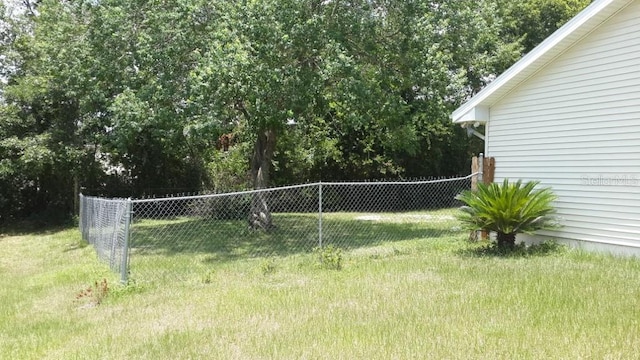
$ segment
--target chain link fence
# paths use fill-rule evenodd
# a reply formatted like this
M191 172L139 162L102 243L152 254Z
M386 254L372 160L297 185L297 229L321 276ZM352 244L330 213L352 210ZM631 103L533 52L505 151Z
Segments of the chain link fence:
M128 249L129 229L131 217L131 200L127 199L108 199L85 196L80 193L80 217L79 226L82 238L93 246L99 259L108 264L113 271L120 273L123 281L126 281L128 266Z
M114 205L113 217L119 219L127 213L127 206L131 206L130 238L118 239L117 245L105 235L105 244L96 245L97 238L88 241L95 245L100 258L121 261L113 270L119 271L124 265L135 278L145 279L163 277L180 278L203 272L213 263L227 262L239 259L287 256L310 252L315 248L331 244L346 250L405 240L460 236L464 233L455 217L456 208L460 205L454 198L460 192L471 187L471 176L461 178L426 181L398 182L368 182L320 183L232 193L133 200L105 200L88 207L90 212L82 212L82 224L91 224L90 218L104 216L98 211L107 211L106 204ZM97 234L121 234L126 226L120 225L112 230L92 230ZM123 252L119 245L128 242L127 251ZM117 249L110 252L108 257L104 256L106 249ZM81 226L84 234L91 231ZM127 274L122 272L124 282Z

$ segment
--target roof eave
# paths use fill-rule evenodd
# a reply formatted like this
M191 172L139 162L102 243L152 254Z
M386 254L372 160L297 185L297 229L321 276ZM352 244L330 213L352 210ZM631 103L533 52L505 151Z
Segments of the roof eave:
M460 123L475 122L486 123L489 119L489 107L487 106L478 105L473 107L469 109L465 113L459 114L456 118L452 118L454 123Z
M597 0L591 4L518 61L482 90L453 112L451 116L454 123L461 123L473 121L485 122L489 120L488 114L490 106L520 83L536 72L576 42L576 35L580 38L597 27L602 21L590 21L596 17L613 4L619 4L613 7L612 12L616 12L634 0Z

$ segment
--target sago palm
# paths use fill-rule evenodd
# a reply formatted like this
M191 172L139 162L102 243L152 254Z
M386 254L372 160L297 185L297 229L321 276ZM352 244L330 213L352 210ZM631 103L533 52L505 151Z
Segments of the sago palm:
M534 189L540 181L530 181L523 185L521 180L511 184L506 178L502 184L494 183L488 184L478 183L477 191L465 190L455 198L467 204L461 208L460 220L471 230L482 230L495 231L497 235L497 242L499 247L514 247L517 233L531 233L539 230L555 228L558 226L554 216L555 210L552 203L557 197L553 193L550 188Z

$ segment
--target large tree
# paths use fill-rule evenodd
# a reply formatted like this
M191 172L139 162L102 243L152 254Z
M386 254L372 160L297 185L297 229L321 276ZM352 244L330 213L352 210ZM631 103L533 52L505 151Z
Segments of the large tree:
M315 179L355 179L451 175L466 171L470 143L461 130L449 122L449 112L512 63L520 54L576 11L585 1L575 0L560 8L560 1L528 0L517 4L506 0L410 1L370 0L249 0L245 1L201 0L127 0L67 1L46 0L27 3L25 10L0 22L1 71L0 138L0 213L21 216L48 208L69 215L78 186L110 195L131 196L197 190L212 186L244 183L209 173L229 169L242 177L243 167L229 162L245 161L254 188ZM272 226L267 197L255 196L249 218L253 227L267 229ZM231 132L242 145L230 156L224 156L214 146L222 134ZM542 17L554 24L541 26Z
M75 54L82 53L82 42L80 38L83 30L74 13L54 2L43 6L45 11L37 12L35 3L24 1L25 9L4 13L2 39L3 55L0 60L4 71L1 75L6 83L2 90L2 103L0 107L0 180L2 191L0 195L0 222L44 213L47 217L64 218L73 213L73 206L79 183L79 165L84 163L87 153L80 136L81 118L79 105L74 88L78 75L74 70L76 59ZM92 173L92 168L90 163L84 174Z

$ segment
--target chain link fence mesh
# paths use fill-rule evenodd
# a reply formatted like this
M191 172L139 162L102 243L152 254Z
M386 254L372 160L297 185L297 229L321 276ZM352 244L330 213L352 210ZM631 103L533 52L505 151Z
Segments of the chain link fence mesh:
M79 226L82 238L93 246L99 259L109 265L112 270L119 273L126 274L127 268L127 245L130 219L130 200L126 199L108 199L85 196L80 193L80 217ZM126 280L126 275L122 280Z
M113 270L121 272L123 282L130 274L137 279L152 280L161 278L180 279L206 272L212 264L251 258L265 258L309 253L317 247L331 245L348 250L407 240L466 236L455 216L459 204L455 198L458 193L471 187L471 177L426 181L398 182L368 182L320 183L233 193L132 200L124 199L104 199L81 196L81 212L80 227L84 239L93 244L100 259L109 263Z

